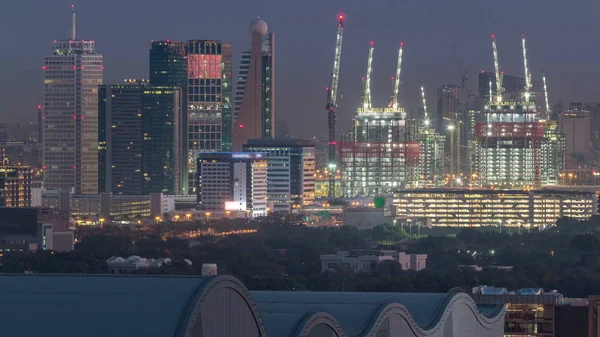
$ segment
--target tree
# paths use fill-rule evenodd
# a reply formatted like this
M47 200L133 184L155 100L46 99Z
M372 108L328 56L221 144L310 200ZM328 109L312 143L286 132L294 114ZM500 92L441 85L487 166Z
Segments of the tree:
M592 252L600 250L600 241L597 237L592 234L586 233L587 234L582 234L575 236L571 242L571 245L574 249L578 249L584 252Z

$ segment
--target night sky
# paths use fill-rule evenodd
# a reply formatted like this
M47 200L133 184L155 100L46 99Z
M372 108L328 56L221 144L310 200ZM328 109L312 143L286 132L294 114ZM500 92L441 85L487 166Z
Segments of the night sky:
M391 90L390 76L394 74L398 43L405 41L401 93L402 105L410 109L420 105L420 86L425 85L431 112L435 107L435 88L442 84L459 84L461 76L456 60L457 55L471 75L467 86L475 92L478 71L493 69L490 34L497 34L500 63L506 74L522 76L520 33L528 37L528 55L534 79L540 79L542 70L546 70L551 102L578 100L591 101L600 100L600 63L597 58L600 53L599 20L600 2L591 0L510 0L498 1L448 0L307 0L299 1L277 0L196 1L188 0L76 0L79 37L96 41L98 51L105 56L105 84L119 83L125 78L148 78L148 51L150 40L219 39L233 43L235 68L241 52L250 46L248 24L259 15L276 35L277 70L277 117L286 121L293 136L306 137L326 133L325 92L331 70L336 26L336 15L341 12L347 15L341 65L338 134L347 130L361 95L361 78L365 73L369 40L375 41L372 90L374 106L386 106ZM51 52L52 40L66 38L69 34L71 0L3 0L0 21L2 48L0 55L0 122L35 120L37 104L42 102L42 55Z

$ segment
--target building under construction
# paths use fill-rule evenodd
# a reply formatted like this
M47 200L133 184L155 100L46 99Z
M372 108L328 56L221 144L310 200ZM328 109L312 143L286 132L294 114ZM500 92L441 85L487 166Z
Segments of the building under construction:
M555 126L546 123L543 116L537 112L536 104L530 99L531 75L528 69L525 42L526 37L522 36L522 46L524 66L525 80L521 101L508 102L504 100L503 74L500 70L495 37L493 34L492 38L495 72L496 92L492 95L492 85L490 84L489 102L480 113L475 115L475 135L473 153L474 170L478 173L480 183L485 186L494 186L502 188L537 187L556 183L559 169L564 163L561 147L564 142Z
M418 179L415 184L417 187L428 187L441 186L445 184L444 163L444 150L446 136L436 132L434 125L436 124L429 119L428 110L424 87L421 87L421 93L423 105L423 121L419 124L417 137L420 147L418 171ZM451 141L450 145L454 145Z
M351 130L343 135L339 147L339 154L342 176L342 191L345 196L367 196L390 192L402 187L415 185L419 177L419 164L420 144L418 138L418 129L416 123L406 118L406 112L399 105L398 100L403 44L400 45L396 74L393 78L393 91L390 102L386 108L373 108L371 102L371 74L374 46L371 41L368 60L367 73L364 79L363 105L358 109Z

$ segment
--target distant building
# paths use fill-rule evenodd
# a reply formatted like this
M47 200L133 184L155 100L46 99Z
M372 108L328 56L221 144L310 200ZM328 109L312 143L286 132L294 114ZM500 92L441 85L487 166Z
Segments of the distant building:
M265 153L230 152L226 153L199 153L197 161L197 202L199 207L215 217L224 216L246 216L258 217L267 215L267 162Z
M0 252L23 251L48 250L63 251L72 251L74 248L74 233L69 226L69 213L65 212L46 209L34 208L0 208Z
M0 207L16 208L31 207L32 205L32 183L31 168L27 166L0 166Z
M44 186L49 189L59 189L72 190L77 194L98 194L98 87L103 82L103 56L95 51L95 41L77 39L75 27L75 12L73 8L71 34L69 39L54 41L52 53L45 56L43 69L44 77L43 131L44 135L43 163L44 173Z
M233 131L233 151L241 151L243 146L249 139L266 138L275 138L275 38L273 32L266 37L268 30L267 24L262 19L256 19L250 25L250 33L252 37L251 50L242 54L241 63L238 77L235 101L235 110L234 115L235 123Z
M299 207L313 203L315 198L315 148L313 142L297 139L250 139L244 149L244 151L265 153L267 157L268 167L268 196L269 204L272 205L274 212L278 212L289 213L294 206Z
M408 254L401 252L391 250L373 251L368 251L357 250L353 251L340 251L335 254L320 255L321 267L322 272L328 271L332 271L343 268L350 269L357 273L361 273L368 272L375 268L380 263L384 261L393 261L400 264L401 270L411 270L420 271L426 267L427 254Z
M120 85L103 85L99 87L99 105L98 109L99 123L98 129L99 133L98 143L99 153L99 192L105 192L117 195L141 195L143 183L142 162L142 129L143 95L147 81L141 80L126 80L126 84Z
M598 199L595 192L552 190L535 190L529 191L515 190L471 189L445 188L435 188L431 189L414 189L395 192L391 197L398 221L423 221L433 226L472 227L490 226L497 227L517 227L523 231L533 228L537 228L555 225L557 219L565 216L583 220L589 218L598 212Z
M437 88L437 111L434 120L435 130L441 134L447 134L447 127L452 120L460 113L460 100L461 88L457 85L443 85Z
M578 106L562 112L560 115L559 123L561 131L565 134L565 145L567 160L567 168L577 168L589 161L592 152L591 135L591 119L590 112L585 110L580 110Z

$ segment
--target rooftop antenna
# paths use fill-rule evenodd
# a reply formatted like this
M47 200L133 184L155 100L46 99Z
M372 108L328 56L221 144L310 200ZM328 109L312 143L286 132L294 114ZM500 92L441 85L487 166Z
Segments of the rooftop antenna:
M70 39L72 40L76 40L76 18L75 7L72 3L71 8L72 8L71 23L71 34Z

